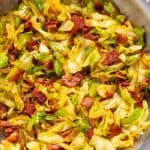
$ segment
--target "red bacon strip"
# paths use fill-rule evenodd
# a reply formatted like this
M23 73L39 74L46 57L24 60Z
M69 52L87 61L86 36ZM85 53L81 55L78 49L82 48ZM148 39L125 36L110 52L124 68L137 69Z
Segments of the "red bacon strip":
M119 61L119 53L116 51L115 50L108 52L106 55L106 57L104 61L103 62L104 65L108 65L108 66L113 64Z
M68 77L67 76L63 76L62 79L62 84L66 86L72 88L70 87L74 87L80 85L81 82L84 78L83 74L82 74L79 72L76 73Z

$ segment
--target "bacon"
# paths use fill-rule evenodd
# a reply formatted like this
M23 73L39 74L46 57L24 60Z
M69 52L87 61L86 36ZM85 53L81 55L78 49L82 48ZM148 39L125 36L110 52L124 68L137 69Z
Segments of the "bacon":
M76 33L80 31L85 27L84 18L81 16L77 14L72 14L71 16L73 23L74 21L74 26L71 31L71 35L75 35Z
M14 61L16 59L18 51L16 47L15 48L13 44L12 46L9 50L9 61L10 63Z
M51 70L53 67L53 62L51 61L47 61L49 62L44 63L44 66L47 70Z
M106 98L112 98L114 94L114 92L112 91L107 91L106 94Z
M57 99L49 99L48 102L50 110L46 113L51 113L49 114L54 113L58 110Z
M2 120L0 120L0 128L2 128L6 133L10 134L14 132L19 130L19 126L11 125L8 121Z
M40 104L44 104L46 100L46 96L40 91L36 89L35 88L32 92L33 99L34 97Z
M129 81L126 80L126 81L121 82L120 84L122 87L126 87L130 85Z
M58 134L64 138L66 137L73 132L74 129L72 128L68 129L67 130L60 133Z
M45 24L45 28L49 31L56 31L57 30L59 26L59 22L56 20L49 20L51 21L47 21Z
M9 137L8 137L5 139L12 143L17 143L19 139L19 133L18 132L14 132L12 133L11 133Z
M90 109L94 101L94 98L90 96L85 96L87 97L84 97L81 104L88 109Z
M29 39L31 40L27 41L26 45L26 49L30 51L35 50L33 49L37 49L38 45L38 42L33 39Z
M10 134L14 132L19 130L19 128L20 127L16 126L11 125L10 127L4 129L4 131L9 134Z
M109 133L110 131L110 136L111 138L118 135L122 132L122 128L118 126L114 125L113 124L110 128Z
M15 81L15 82L19 80L23 74L25 72L22 70L18 70L15 74L11 79L11 81Z
M85 26L82 31L84 32L82 33L87 33L94 27L86 26Z
M8 107L5 105L1 103L0 104L0 111L5 112L9 111L8 110Z
M131 96L136 100L136 105L139 107L143 107L144 93L143 93L138 90L137 91L131 92Z
M117 41L120 43L124 44L128 42L128 37L124 35L118 34L117 37Z
M0 127L10 127L11 126L9 122L8 121L0 120Z
M117 51L114 50L109 52L106 54L106 57L104 61L103 62L104 65L108 65L108 66L113 64L119 61L119 55Z
M72 88L70 87L74 87L80 85L81 82L84 78L83 74L82 74L79 72L76 73L68 77L67 76L63 76L62 79L62 84L66 86Z
M64 150L61 146L57 145L48 145L47 148L49 150Z
M96 41L100 38L98 37L100 36L96 35L90 33L88 33L84 35L84 38L91 40Z
M35 104L25 104L24 109L24 113L30 116L35 113L36 109Z
M32 26L32 25L30 21L31 20L27 20L26 22L25 20L24 27L24 31L27 32L31 30Z
M94 133L93 134L93 129L91 128L86 132L86 136L90 139L91 139Z
M95 0L95 4L94 5L96 10L100 12L102 12L104 9L103 5L101 4L99 0Z

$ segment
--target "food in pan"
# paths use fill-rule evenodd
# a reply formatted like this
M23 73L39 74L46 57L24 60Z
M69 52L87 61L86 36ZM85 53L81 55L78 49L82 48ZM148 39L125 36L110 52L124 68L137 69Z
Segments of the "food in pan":
M112 2L105 0L88 0L74 1L69 4L67 0L64 3L59 0L22 0L16 9L5 16L0 17L0 134L4 137L0 145L0 150L110 150L125 149L129 147L133 147L136 141L149 127L150 123L148 120L148 105L146 99L150 98L150 53L143 52L144 42L144 31L143 27L136 27L122 14L118 10Z

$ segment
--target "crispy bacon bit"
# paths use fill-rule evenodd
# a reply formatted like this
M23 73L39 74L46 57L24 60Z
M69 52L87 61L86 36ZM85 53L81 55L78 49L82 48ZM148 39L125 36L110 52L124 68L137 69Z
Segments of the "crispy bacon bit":
M82 33L87 33L94 27L86 26L85 26L82 31L84 32Z
M93 129L91 128L87 131L86 136L90 139L91 139L94 133L93 134Z
M150 84L150 78L145 78L145 82L149 84Z
M102 12L104 10L103 6L100 2L99 0L95 0L95 7L97 11Z
M8 139L5 139L12 143L14 143L18 142L19 138L19 133L17 132L13 132L14 133L11 133L9 137L6 138Z
M138 90L137 91L131 92L131 96L136 100L136 105L139 107L143 107L144 93L143 93Z
M15 82L19 80L23 74L25 72L22 70L18 70L15 75L11 78L11 81L15 81Z
M58 110L57 99L50 99L48 102L50 110L46 113L51 113L49 114L54 113Z
M5 105L1 103L0 104L0 113L2 111L3 112L7 112L8 111L8 107Z
M79 72L76 73L68 77L67 76L63 76L62 79L62 84L66 86L72 88L70 87L74 87L80 85L81 82L84 78L83 74Z
M97 126L97 120L95 119L89 119L89 123L93 129L94 128ZM99 122L100 122L100 121L99 120Z
M122 87L126 87L130 85L129 81L126 80L126 81L121 82L120 84Z
M109 131L110 131L110 136L111 138L118 135L122 132L122 128L118 126L114 125L112 125Z
M84 38L91 40L96 41L100 38L98 37L100 36L96 35L90 33L88 33L84 35Z
M36 89L35 88L32 92L33 99L34 97L40 104L44 104L46 100L46 96L40 91Z
M0 120L0 127L5 127L3 128L7 127L10 127L10 123L8 121Z
M27 20L26 22L25 20L24 27L24 31L27 32L31 30L32 26L32 25L30 21L31 20Z
M18 51L16 47L15 48L13 44L12 46L9 50L9 61L10 63L14 61L16 59Z
M85 26L84 19L83 17L77 14L72 14L71 16L73 23L74 21L74 26L71 31L72 36L73 35L82 30L84 27Z
M34 114L34 113L36 110L35 104L25 104L24 109L24 113L30 116L33 114Z
M87 108L87 109L91 108L92 105L94 101L94 98L90 96L85 96L87 97L84 97L81 104Z
M37 82L45 86L49 86L52 85L53 79L52 81L52 77L51 79L47 79L40 77L42 78L39 78Z
M117 37L117 41L120 43L124 44L128 42L128 37L124 35L118 34Z
M47 61L49 62L44 63L44 67L48 70L52 69L53 67L53 62L51 61Z
M64 139L66 137L73 132L73 130L75 129L71 128L69 129L68 129L65 131L59 133L59 135L63 137Z
M38 48L38 42L33 39L29 39L31 40L27 41L26 45L26 49L30 51L31 51Z
M117 51L113 50L113 51L108 52L104 61L103 62L104 65L111 65L119 61L119 55Z
M49 150L64 150L61 146L57 145L48 145L47 148Z
M56 31L57 30L59 26L59 22L56 20L49 20L51 21L47 21L45 24L45 28L49 31Z
M8 121L0 120L0 128L2 128L6 133L10 134L14 132L19 130L19 126L15 126L10 124Z
M107 91L106 94L106 98L112 98L114 94L114 92L112 91Z
M34 87L34 83L29 79L24 79L24 82L30 86Z

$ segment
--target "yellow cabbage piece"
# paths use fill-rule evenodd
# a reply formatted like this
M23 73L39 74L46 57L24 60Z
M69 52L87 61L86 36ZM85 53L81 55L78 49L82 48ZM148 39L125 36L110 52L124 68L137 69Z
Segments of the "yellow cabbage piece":
M90 141L90 143L93 147L94 146L95 149L98 150L115 150L115 148L113 146L110 141L102 137L94 135Z

